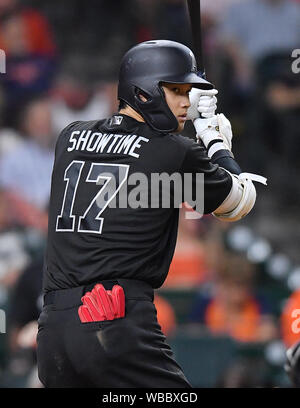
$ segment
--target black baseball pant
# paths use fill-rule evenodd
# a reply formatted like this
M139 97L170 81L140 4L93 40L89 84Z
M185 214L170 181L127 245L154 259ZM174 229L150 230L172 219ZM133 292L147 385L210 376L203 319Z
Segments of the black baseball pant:
M109 321L81 323L78 314L78 308L81 304L81 298L87 291L92 289L94 285L50 292L45 295L44 307L39 318L39 327L37 339L37 357L39 378L45 387L57 387L140 388L191 388L180 367L176 362L157 321L156 310L153 301L153 290L150 285L142 281L122 279L112 281L100 281L106 289L112 289L113 285L118 284L124 289L125 297L125 317Z

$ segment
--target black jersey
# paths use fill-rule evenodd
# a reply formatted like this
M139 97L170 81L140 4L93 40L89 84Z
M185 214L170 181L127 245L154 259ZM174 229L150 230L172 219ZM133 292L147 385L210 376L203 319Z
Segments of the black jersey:
M102 280L122 278L146 281L154 288L160 287L166 278L175 248L177 234L179 209L174 207L148 206L111 205L123 191L134 196L134 185L125 185L130 177L134 179L134 174L143 174L149 180L152 174L180 174L191 173L194 177L196 173L204 173L204 213L211 213L221 204L230 192L232 181L228 173L217 165L211 163L204 148L190 139L177 134L165 134L154 131L145 123L139 122L128 116L117 114L106 120L73 123L63 130L58 139L56 146L50 201L48 237L44 268L44 291L48 291L90 284ZM113 184L108 174L116 175Z

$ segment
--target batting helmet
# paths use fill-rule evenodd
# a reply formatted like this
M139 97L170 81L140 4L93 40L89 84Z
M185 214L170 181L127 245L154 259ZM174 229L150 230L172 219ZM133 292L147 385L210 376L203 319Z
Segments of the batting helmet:
M155 130L162 132L170 132L175 131L178 127L178 122L166 103L164 92L161 85L162 82L184 84L190 84L194 87L207 90L213 88L212 84L202 78L197 71L196 61L194 55L190 49L184 45L177 42L165 40L156 40L154 41L147 41L137 45L130 49L124 56L121 63L119 78L118 94L118 98L126 103L139 113L143 117L147 124ZM145 96L147 100L142 102L140 95Z

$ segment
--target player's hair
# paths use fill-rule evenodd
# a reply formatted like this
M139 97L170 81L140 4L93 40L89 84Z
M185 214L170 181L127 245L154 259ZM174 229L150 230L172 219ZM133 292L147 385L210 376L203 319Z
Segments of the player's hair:
M128 106L126 102L120 99L119 101L119 105L118 110L119 111L126 108Z

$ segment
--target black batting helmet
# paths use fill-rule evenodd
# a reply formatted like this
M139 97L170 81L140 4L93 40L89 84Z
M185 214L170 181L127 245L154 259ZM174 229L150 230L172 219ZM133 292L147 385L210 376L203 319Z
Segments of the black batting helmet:
M161 83L165 82L169 83L190 84L194 87L207 90L213 88L213 85L201 77L197 70L196 61L194 55L190 49L184 45L177 42L165 40L154 40L141 43L127 51L122 60L120 70L118 92L118 98L126 103L139 113L143 117L147 124L155 130L162 132L170 132L175 131L178 127L178 123L176 118L167 105ZM140 99L139 95L144 95L147 100L145 102Z

